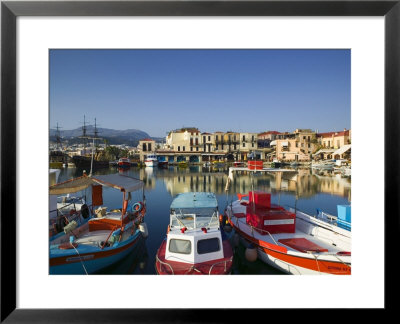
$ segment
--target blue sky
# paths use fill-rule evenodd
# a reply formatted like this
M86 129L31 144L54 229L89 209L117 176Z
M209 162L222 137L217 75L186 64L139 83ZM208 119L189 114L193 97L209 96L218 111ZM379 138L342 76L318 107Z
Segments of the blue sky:
M350 50L194 50L50 50L50 127L54 129L57 124L64 130L77 128L83 126L83 115L91 125L96 117L98 127L117 129L140 129L155 137L164 137L169 130L184 127L197 127L204 132L224 131L261 132L271 130L292 132L297 128L309 128L320 132L337 131L351 128L351 65L351 55Z

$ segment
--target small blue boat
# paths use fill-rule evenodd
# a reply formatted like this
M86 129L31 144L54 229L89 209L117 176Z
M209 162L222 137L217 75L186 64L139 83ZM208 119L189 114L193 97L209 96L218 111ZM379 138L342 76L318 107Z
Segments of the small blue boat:
M92 274L117 262L129 254L134 248L142 236L147 237L147 229L144 219L146 208L144 192L144 184L141 180L117 173L113 174L90 176L85 175L50 187L50 194L56 195L68 192L77 192L92 185L92 213L97 215L79 226L78 222L72 221L65 226L63 234L52 239L50 243L50 274ZM109 210L102 206L102 190L103 186L113 188L123 193L122 209ZM134 200L134 194L138 194L139 198Z

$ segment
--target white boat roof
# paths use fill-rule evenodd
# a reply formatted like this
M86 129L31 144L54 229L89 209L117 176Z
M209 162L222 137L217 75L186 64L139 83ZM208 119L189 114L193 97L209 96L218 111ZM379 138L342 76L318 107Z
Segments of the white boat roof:
M171 204L171 209L178 209L211 208L218 208L218 203L215 194L210 192L190 192L178 194Z
M96 184L108 187L111 187L121 191L128 192L132 192L143 188L145 184L141 180L117 173L115 174L99 175L91 176L83 175L83 176L50 186L49 190L51 195L55 195L78 192L85 189L91 185L96 185Z

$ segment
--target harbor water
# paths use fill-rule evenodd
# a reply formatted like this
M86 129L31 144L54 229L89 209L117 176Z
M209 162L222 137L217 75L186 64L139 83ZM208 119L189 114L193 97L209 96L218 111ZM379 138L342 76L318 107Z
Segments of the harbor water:
M94 174L122 173L144 181L147 210L145 218L149 234L146 240L142 238L140 244L123 260L103 270L98 274L122 274L147 275L156 274L155 267L155 255L162 241L165 237L169 220L169 208L174 197L179 193L199 191L214 192L217 196L219 207L219 212L223 214L225 207L233 200L237 199L236 193L245 194L252 190L261 190L271 193L271 202L286 207L294 207L310 215L315 215L318 209L332 215L337 215L337 205L349 205L351 198L351 179L329 171L316 172L310 168L298 169L297 176L286 177L281 173L268 174L264 173L256 173L251 176L245 172L236 176L230 185L228 191L225 190L228 176L228 167L217 168L198 166L190 166L183 168L176 166L169 166L164 168L155 167L119 169L115 167L97 170ZM248 262L244 256L245 247L240 244L235 249L233 275L248 274L283 274L259 260ZM104 205L109 209L120 208L122 204L120 192L104 187L103 194ZM59 176L58 183L83 175L83 170L75 168L63 168ZM74 195L81 195L86 197L86 202L91 205L91 193L89 188Z

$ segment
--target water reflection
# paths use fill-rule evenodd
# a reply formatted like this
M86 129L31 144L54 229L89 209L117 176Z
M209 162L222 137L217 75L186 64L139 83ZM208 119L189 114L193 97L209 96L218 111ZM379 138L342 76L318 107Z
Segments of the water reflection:
M311 169L297 169L298 173L275 173L271 174L257 173L250 177L248 173L236 174L230 185L228 194L225 190L228 176L228 168L211 168L199 166L177 167L169 166L165 168L142 168L118 169L114 167L97 171L93 174L100 174L119 173L140 179L144 182L146 198L148 208L145 220L150 235L126 258L101 273L124 274L155 274L154 264L156 252L165 236L169 219L169 208L174 196L180 193L194 191L207 191L216 193L221 214L230 200L237 193L246 193L254 188L273 193L270 201L287 206L292 206L296 203L297 208L310 214L314 214L317 207L332 215L336 215L337 205L346 204L350 201L351 187L351 179L330 173L316 173ZM259 260L249 264L244 258L243 250L237 249L235 253L235 269L234 274L276 274L276 271ZM114 190L104 189L104 197L105 205L110 208L121 208L121 195ZM82 176L83 170L73 168L61 169L59 182L68 180L74 177ZM89 187L85 195L89 204L91 200L91 192Z
M304 198L311 197L319 193L324 193L343 197L350 200L351 186L351 180L347 177L343 177L339 174L327 173L323 175L313 173L311 169L299 169L297 174L274 173L270 174L259 172L250 177L247 171L235 176L229 188L228 194L245 193L255 188L256 189L274 193L275 192L286 192L290 194L295 194L299 198ZM156 183L156 179L163 181L168 192L173 196L183 192L202 191L209 191L219 194L225 194L226 185L228 174L228 168L213 169L198 166L185 168L171 167L165 169L151 168L139 169L140 178L145 182L146 189L154 189Z
M256 189L274 193L275 192L286 192L290 194L294 194L299 198L308 198L320 193L324 193L345 198L350 201L351 195L351 179L347 177L327 171L323 173L315 173L309 168L305 169L297 169L297 174L275 173L263 173L259 172L250 177L248 172L237 173L230 185L228 194L245 193L255 188ZM192 166L184 168L170 166L167 168L156 168L152 167L124 169L102 169L95 172L95 174L106 174L116 172L132 176L137 177L144 181L146 190L151 190L155 188L157 180L164 182L166 190L173 196L183 192L200 191L209 191L218 194L226 194L225 190L228 174L228 168L217 168L197 166ZM61 171L60 179L64 178L65 180L72 177L77 177L82 175L82 170L69 168Z

